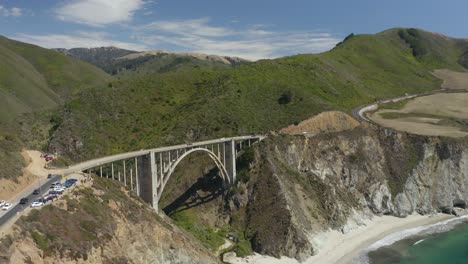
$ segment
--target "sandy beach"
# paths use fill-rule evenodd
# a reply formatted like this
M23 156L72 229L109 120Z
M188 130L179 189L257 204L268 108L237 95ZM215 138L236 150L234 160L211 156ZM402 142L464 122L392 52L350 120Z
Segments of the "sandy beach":
M376 216L371 220L367 221L365 226L361 226L345 234L337 231L331 231L322 233L316 237L322 242L318 254L309 258L303 263L312 264L351 263L352 259L369 246L375 242L382 239L390 234L415 227L433 224L454 217L446 214L439 214L431 216L423 216L415 214L404 218L399 218L391 216ZM242 264L246 263L253 264L295 264L299 263L297 260L284 257L280 259L256 254L245 258L236 258L228 261L229 263L236 264Z

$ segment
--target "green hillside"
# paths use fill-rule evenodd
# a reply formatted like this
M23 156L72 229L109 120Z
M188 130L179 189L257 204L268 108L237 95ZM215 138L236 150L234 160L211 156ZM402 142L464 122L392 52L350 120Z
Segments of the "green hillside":
M46 49L30 44L20 42L1 37L0 40L0 46L1 46L15 53L25 59L45 80L49 88L62 98L71 96L77 91L82 88L102 84L104 80L109 76L101 70L87 63L74 59L70 58L52 50ZM19 68L13 64L12 67Z
M22 137L24 130L31 130L34 125L39 126L44 121L43 126L47 126L48 119L40 116L43 111L52 111L56 109L80 90L94 86L102 86L110 77L103 71L93 66L78 60L70 58L56 52L33 45L11 40L0 36L0 162L3 168L0 172L0 177L13 177L20 172L22 165L19 150L27 144L30 138ZM30 131L26 134L38 134Z
M186 68L176 71L153 73L144 72L100 88L83 90L77 99L68 104L61 123L51 141L50 148L64 153L77 160L129 150L230 135L268 132L302 120L321 111L334 109L350 112L354 107L386 97L437 89L442 81L432 76L431 71L436 68L464 69L459 63L467 46L464 41L449 38L425 31L410 29L393 29L374 35L363 35L351 36L331 51L320 54L306 54L271 60L264 60L227 69Z

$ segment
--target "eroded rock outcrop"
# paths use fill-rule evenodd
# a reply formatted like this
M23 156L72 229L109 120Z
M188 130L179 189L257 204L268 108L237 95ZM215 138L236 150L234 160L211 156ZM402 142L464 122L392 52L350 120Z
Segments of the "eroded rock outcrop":
M317 250L314 246L314 236L330 228L347 232L367 219L377 215L385 214L404 217L415 212L422 214L430 214L436 212L452 213L454 207L465 207L468 200L468 190L465 186L468 181L468 140L418 136L387 129L361 126L353 130L312 136L277 136L266 139L255 147L255 159L251 164L248 191L249 202L245 205L247 214L246 225L246 233L251 239L253 249L259 253L277 256L288 256L303 260Z
M62 198L38 210L32 210L28 216L24 216L16 223L12 232L0 239L0 263L122 263L219 263L218 259L195 239L182 230L173 225L170 219L158 215L138 198L126 190L119 183L100 178L95 178L92 184L76 188Z

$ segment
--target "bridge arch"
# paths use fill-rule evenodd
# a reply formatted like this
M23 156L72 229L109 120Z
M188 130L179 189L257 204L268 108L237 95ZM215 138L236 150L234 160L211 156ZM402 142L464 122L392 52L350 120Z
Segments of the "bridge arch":
M178 157L178 159L171 163L169 167L165 173L161 182L160 187L157 191L157 197L158 202L164 189L169 179L172 175L179 163L186 157L191 154L195 152L206 152L218 168L222 178L223 182L228 185L232 184L233 180L228 173L223 163L217 155L208 149L199 147L196 148L193 148L187 151Z
M243 144L250 147L253 144L262 140L265 137L261 135L250 135L244 136L217 139L158 148L146 149L112 155L82 162L57 171L55 173L66 174L77 172L81 172L94 173L100 177L110 178L124 183L124 185L135 191L137 195L150 204L157 211L160 196L169 179L181 161L190 154L196 152L202 152L207 154L218 168L225 188L231 186L236 182L236 158L242 149Z

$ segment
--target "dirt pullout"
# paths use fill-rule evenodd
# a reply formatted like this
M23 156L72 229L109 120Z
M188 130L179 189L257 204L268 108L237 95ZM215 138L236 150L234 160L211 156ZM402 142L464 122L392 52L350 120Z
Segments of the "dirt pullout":
M397 130L404 131L415 134L431 136L438 136L461 137L468 136L468 132L466 128L466 120L468 120L468 93L440 93L427 96L419 97L410 101L401 109L392 110L388 109L382 109L370 114L368 117L375 122L385 127L389 127ZM385 116L390 114L394 117Z
M446 69L438 69L433 72L433 75L440 79L444 80L443 81L441 88L446 89L468 89L468 72L458 72Z
M28 164L28 165L23 171L23 175L17 178L17 181L6 179L0 179L0 200L6 200L10 201L20 194L24 192L28 192L33 190L38 185L34 184L39 178L45 178L48 170L44 169L45 161L41 156L41 152L32 150L23 150L21 154Z
M382 117L378 114L375 114L372 118L373 121L385 127L389 127L397 130L419 135L432 136L462 137L468 136L468 133L462 131L458 128L450 126L445 126L435 125L423 118L412 117L410 118L386 119Z
M354 119L350 116L342 112L338 111L331 111L327 112L323 112L310 118L303 121L296 125L291 125L287 127L280 130L280 133L291 134L297 134L305 132L311 133L330 132L337 132L352 129L358 126L359 122Z

